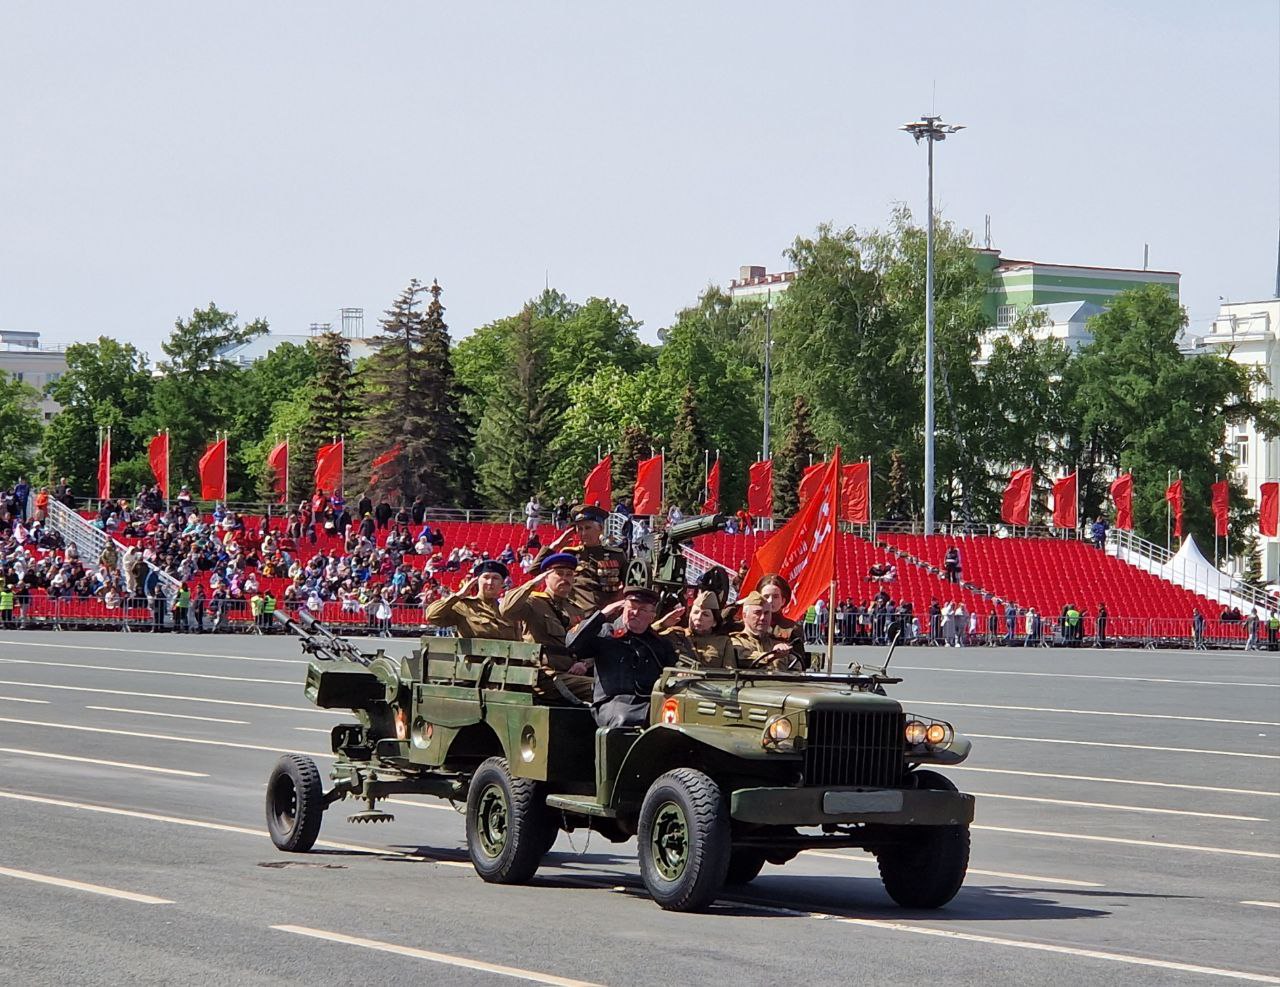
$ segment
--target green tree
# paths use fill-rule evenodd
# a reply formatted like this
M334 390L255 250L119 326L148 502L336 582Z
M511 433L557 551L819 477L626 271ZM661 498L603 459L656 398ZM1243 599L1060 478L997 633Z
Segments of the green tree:
M704 498L707 442L697 400L691 385L687 385L681 395L679 408L666 450L664 465L664 483L667 503L677 505L687 514L698 514Z
M41 438L42 424L38 408L39 395L36 390L7 373L0 372L0 482L7 487L16 482L20 476L25 476L30 480L36 452Z
M264 487L266 469L265 458L271 447L288 432L278 429L276 406L291 402L307 392L317 371L314 339L304 345L283 342L241 372L232 410L230 461L228 465L231 500L273 499L269 483ZM291 476L291 487L298 477L296 473ZM309 417L302 417L301 422L309 421Z
M890 454L890 465L887 478L888 491L884 503L884 517L891 521L902 521L915 517L915 511L912 505L910 484L901 452L895 448Z
M775 516L786 517L793 515L797 510L799 485L806 468L822 458L822 448L812 428L809 401L802 395L797 395L793 402L790 422L782 445L773 457L774 496Z
M271 421L261 441L262 446L255 458L259 466L259 488L271 484L265 462L266 453L278 438L290 436L290 479L291 499L309 496L314 490L315 457L319 448L346 436L347 465L345 481L347 495L355 493L357 473L352 469L353 430L359 408L359 382L352 368L349 341L338 332L326 332L308 340L306 349L312 370L308 381L282 402L273 404Z

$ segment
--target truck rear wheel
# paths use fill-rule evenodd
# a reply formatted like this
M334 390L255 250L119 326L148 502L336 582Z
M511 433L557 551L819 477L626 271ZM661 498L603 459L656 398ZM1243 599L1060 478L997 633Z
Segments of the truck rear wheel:
M317 839L325 806L323 783L315 762L309 758L298 754L286 754L278 760L269 778L266 793L266 816L269 833L275 846L279 849L291 852L305 852L311 849Z
M954 898L965 880L970 850L970 835L968 825L903 827L904 842L877 850L879 870L885 890L896 903L903 907L929 909L941 907ZM912 774L918 789L957 791L955 787L947 778L933 771L919 770Z
M469 855L477 874L486 882L504 884L526 883L536 871L548 847L549 815L544 804L540 784L532 780L511 776L506 758L492 757L483 762L471 779L467 797L466 832Z
M660 776L649 789L641 806L638 828L639 860L643 881L653 900L667 911L699 911L709 906L724 887L731 851L730 823L727 804L717 783L701 771L681 767Z

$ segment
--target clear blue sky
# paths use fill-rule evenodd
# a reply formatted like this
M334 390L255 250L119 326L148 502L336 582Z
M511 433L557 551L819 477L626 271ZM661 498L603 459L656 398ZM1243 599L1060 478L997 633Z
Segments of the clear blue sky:
M946 216L982 236L984 214L992 215L993 243L1009 256L1068 263L1141 267L1144 241L1151 244L1151 267L1178 270L1194 330L1204 331L1222 295L1234 300L1269 298L1274 288L1280 201L1280 5L1273 0L1071 4L671 3L53 3L6 1L0 19L0 328L40 330L54 344L114 334L157 352L174 319L209 301L293 333L359 305L371 324L411 276L440 279L455 336L515 310L549 281L572 297L615 296L642 319L649 339L710 282L725 283L746 262L783 268L782 250L824 220L864 227L883 225L896 200L924 213L925 154L895 127L933 108L969 128L939 149L937 191Z

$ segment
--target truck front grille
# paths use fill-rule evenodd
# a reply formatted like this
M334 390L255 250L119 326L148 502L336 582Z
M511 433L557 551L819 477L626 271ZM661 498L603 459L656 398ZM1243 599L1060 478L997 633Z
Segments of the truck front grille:
M845 710L816 709L809 712L804 771L805 785L838 786L892 787L899 785L904 769L904 739L905 713L884 711L868 712Z

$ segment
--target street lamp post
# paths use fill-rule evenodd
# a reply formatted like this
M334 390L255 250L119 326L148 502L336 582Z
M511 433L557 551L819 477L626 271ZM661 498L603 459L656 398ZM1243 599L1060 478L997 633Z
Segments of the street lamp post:
M944 124L939 116L924 116L918 121L902 125L900 129L911 134L917 143L924 138L928 143L928 197L927 220L926 297L925 370L925 395L924 532L927 536L934 533L934 502L935 480L934 445L935 412L934 407L934 304L933 285L934 253L933 162L933 146L935 142L945 140L948 135L965 128L961 125Z

